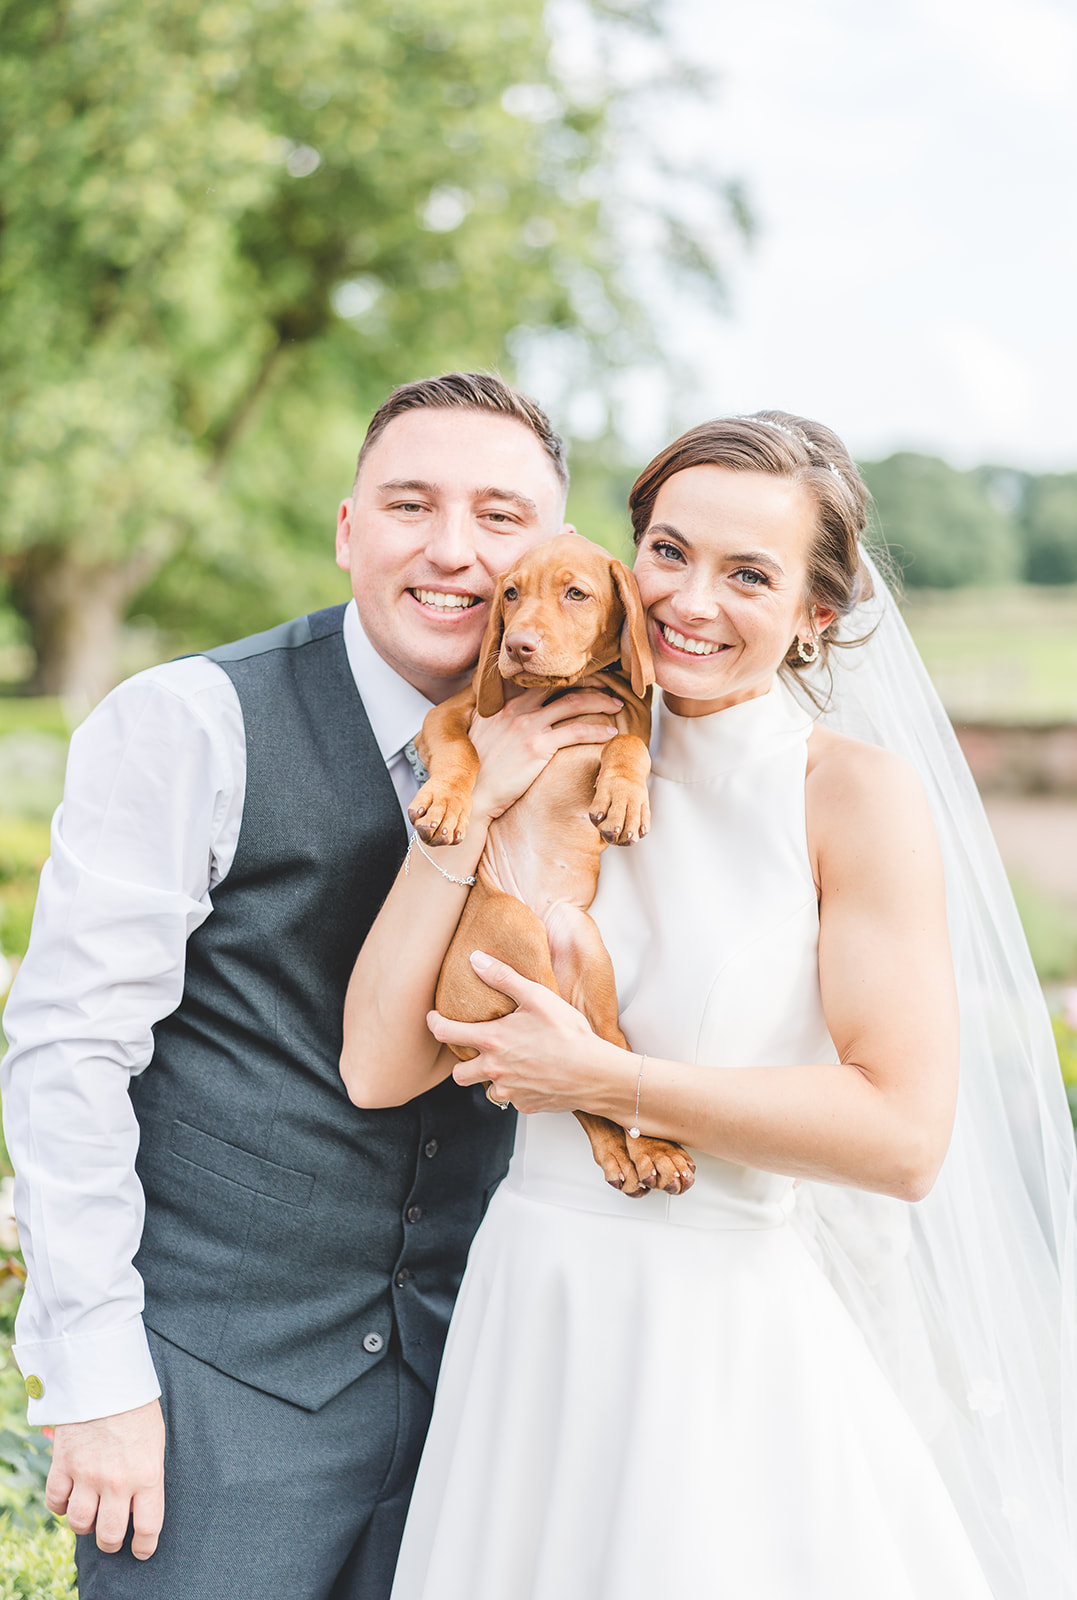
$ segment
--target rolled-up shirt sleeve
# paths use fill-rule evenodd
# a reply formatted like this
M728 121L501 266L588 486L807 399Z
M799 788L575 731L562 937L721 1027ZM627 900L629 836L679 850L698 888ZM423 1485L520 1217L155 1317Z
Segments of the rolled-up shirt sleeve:
M246 766L242 716L232 683L215 663L196 657L143 673L112 693L73 736L62 804L53 821L50 858L43 871L28 954L19 970L3 1021L10 1046L2 1068L5 1135L15 1171L15 1212L29 1277L16 1325L15 1359L28 1382L29 1420L36 1425L86 1420L132 1409L160 1393L142 1324L143 1288L133 1263L142 1232L144 1200L135 1169L139 1133L128 1091L131 1075L152 1069L153 1026L177 1007L183 992L186 940L212 912L211 891L231 867L242 815Z

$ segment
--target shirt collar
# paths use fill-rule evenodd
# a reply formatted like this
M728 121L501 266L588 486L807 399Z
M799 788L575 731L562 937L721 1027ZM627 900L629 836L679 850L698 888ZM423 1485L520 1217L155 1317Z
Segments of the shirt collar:
M343 635L349 665L383 760L388 762L417 734L432 703L417 689L400 676L378 653L364 633L354 598L345 609Z

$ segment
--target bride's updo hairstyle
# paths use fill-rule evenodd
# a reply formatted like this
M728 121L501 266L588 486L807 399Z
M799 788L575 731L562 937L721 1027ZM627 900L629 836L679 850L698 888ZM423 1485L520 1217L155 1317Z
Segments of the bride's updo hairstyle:
M648 528L660 487L678 472L706 464L735 470L760 472L800 482L812 497L817 513L815 534L807 561L807 595L811 608L836 612L836 622L819 637L820 665L825 668L830 647L860 644L863 639L828 637L857 604L872 597L872 578L861 558L860 538L866 527L870 495L841 439L824 425L798 416L768 409L753 415L715 419L693 428L665 448L640 474L630 493L628 502L637 546ZM793 639L783 666L798 673L805 670Z

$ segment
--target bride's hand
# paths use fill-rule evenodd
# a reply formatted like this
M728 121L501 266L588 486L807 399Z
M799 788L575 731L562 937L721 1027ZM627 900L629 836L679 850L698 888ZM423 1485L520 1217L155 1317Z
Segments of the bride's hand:
M490 1099L511 1103L521 1112L570 1111L587 1104L588 1089L601 1071L606 1053L626 1054L596 1036L580 1012L546 988L523 977L512 968L477 951L470 957L476 973L487 985L516 1001L517 1009L502 1019L472 1024L456 1022L432 1010L426 1020L431 1032L441 1043L465 1045L480 1051L476 1057L454 1067L453 1078L461 1086L488 1082Z
M468 734L479 756L480 768L472 800L472 816L497 818L523 794L559 749L584 743L603 744L618 732L612 721L573 721L569 718L608 716L622 707L623 701L603 690L577 690L547 705L543 703L548 690L531 688L507 702L503 709L490 718L474 717Z

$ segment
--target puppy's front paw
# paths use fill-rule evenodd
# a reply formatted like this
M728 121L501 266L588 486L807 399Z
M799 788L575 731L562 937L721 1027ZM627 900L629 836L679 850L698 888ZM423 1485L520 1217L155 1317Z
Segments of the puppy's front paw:
M425 842L434 845L459 843L466 837L470 813L470 794L463 794L447 782L429 779L422 787L407 811L419 837Z
M606 781L600 778L589 817L607 843L622 845L631 844L644 837L650 828L650 815L646 786L617 780Z

